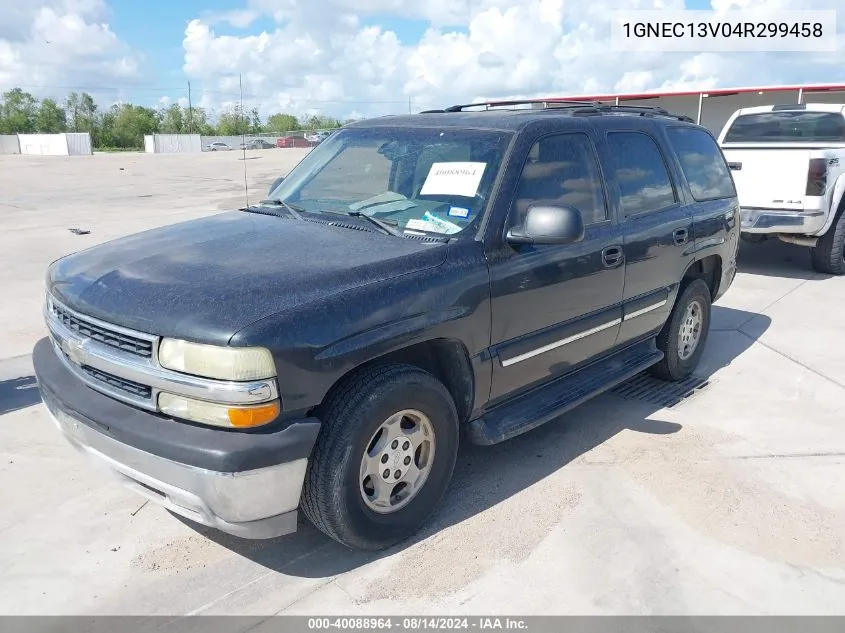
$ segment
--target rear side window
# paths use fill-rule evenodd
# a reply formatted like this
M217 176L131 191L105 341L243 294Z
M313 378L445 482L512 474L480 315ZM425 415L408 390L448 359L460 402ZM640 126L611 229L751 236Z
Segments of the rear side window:
M720 149L712 137L702 130L687 128L670 128L667 132L671 144L678 155L682 170L695 200L702 201L733 197L735 193L731 175Z
M619 188L623 214L629 215L662 210L677 202L676 195L663 157L655 141L647 135L639 132L612 132L607 135L614 175Z
M724 142L793 142L797 141L812 142L845 142L845 117L840 113L801 111L779 111L744 115L737 117L724 137Z

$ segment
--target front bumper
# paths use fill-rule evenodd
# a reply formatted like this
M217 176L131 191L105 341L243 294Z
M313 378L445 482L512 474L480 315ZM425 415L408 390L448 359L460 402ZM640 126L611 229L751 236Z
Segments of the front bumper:
M59 359L49 339L41 339L33 351L33 363L44 403L61 431L73 446L107 468L132 490L180 515L197 522L243 538L259 539L276 537L296 531L298 506L308 461L320 424L314 419L299 420L273 432L242 432L203 427L173 420L132 407L101 394L79 381Z
M774 209L752 208L741 208L741 231L745 233L767 234L786 233L809 235L815 234L824 228L825 220L825 215L823 211L787 211Z

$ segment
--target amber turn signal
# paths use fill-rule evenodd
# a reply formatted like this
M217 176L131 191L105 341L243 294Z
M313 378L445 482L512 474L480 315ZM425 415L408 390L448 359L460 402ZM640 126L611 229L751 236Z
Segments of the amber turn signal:
M229 408L228 413L230 422L233 427L242 428L260 426L268 423L274 420L279 414L280 408L277 400L268 404L246 408Z

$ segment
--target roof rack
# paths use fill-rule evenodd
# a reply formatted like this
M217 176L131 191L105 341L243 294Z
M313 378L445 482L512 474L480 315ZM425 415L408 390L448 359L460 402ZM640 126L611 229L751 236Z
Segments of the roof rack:
M570 114L581 115L598 115L610 113L618 113L637 114L641 116L661 116L694 123L693 119L685 115L674 114L661 107L651 106L612 105L594 101L586 101L566 100L554 101L531 99L524 100L512 100L481 102L466 104L455 105L442 109L429 110L421 112L421 114L462 112L467 108L484 107L486 111L493 107L524 105L541 105L543 110L568 110Z
M526 99L522 100L511 100L489 101L455 105L442 109L426 111L422 113L432 113L461 112L469 108L484 107L487 111L492 107L512 106L521 105L533 105L542 104L544 108L550 106L546 106L551 102L535 99ZM593 105L597 102L590 101L568 101L564 107L585 106Z
M674 114L663 108L658 106L611 105L598 103L589 111L578 111L573 114L578 114L593 115L611 113L622 113L637 114L640 116L657 116L666 117L692 123L696 122L688 115Z

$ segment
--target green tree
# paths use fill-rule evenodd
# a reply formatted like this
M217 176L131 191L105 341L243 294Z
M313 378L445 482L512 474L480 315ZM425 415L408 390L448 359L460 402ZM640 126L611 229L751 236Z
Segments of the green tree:
M110 124L110 136L115 147L130 148L143 148L145 135L153 134L159 132L160 118L159 112L151 108L124 103L112 106L108 117Z
M183 126L182 133L189 133L210 136L217 135L217 131L215 127L208 122L208 114L204 108L195 106L191 108L183 108L182 114Z
M98 108L92 96L84 91L81 95L73 91L67 98L65 102L65 108L67 112L68 126L72 132L89 132L93 136L96 132L98 120L97 114Z
M67 128L66 113L53 98L45 98L41 103L35 117L35 126L38 132L43 133L56 133L65 132Z
M300 129L298 120L294 115L282 113L275 113L268 118L266 127L268 131L274 134L283 134L293 130Z
M253 108L250 112L250 134L260 134L263 130L263 126L260 115L257 108Z
M194 133L209 136L216 135L217 131L215 127L208 122L208 115L204 108L199 107L195 107L188 113L189 119L189 124L188 129Z
M322 130L333 129L341 127L341 123L336 118L320 115L313 115L303 119L300 123L300 129L309 130Z
M217 127L219 135L226 136L235 136L249 133L250 123L248 118L244 116L239 104L229 107L222 112L219 118Z
M168 107L161 110L159 115L161 120L160 129L160 133L173 134L180 134L188 132L189 115L179 104L173 104Z
M38 102L31 94L18 88L13 88L2 95L2 103L0 107L0 133L14 134L19 133L32 133L36 131L36 118Z

